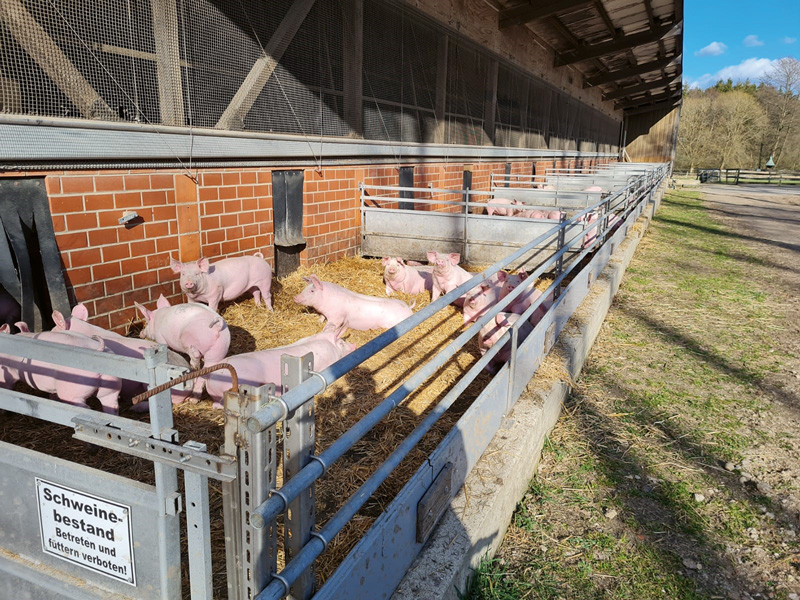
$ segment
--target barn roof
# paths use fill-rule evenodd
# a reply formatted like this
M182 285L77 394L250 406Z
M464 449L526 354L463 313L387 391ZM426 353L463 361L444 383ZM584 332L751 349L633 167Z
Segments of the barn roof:
M499 28L527 27L555 50L555 68L571 66L583 75L585 87L600 87L604 101L614 102L615 108L630 115L675 106L680 103L682 90L683 0L493 0L499 11Z

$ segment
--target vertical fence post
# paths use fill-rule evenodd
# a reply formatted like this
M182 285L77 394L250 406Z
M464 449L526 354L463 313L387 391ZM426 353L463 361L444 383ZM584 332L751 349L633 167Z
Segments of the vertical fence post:
M559 214L559 228L557 240L557 251L560 251L564 247L565 241L565 233L566 225L565 225L567 217L566 212L562 210ZM559 278L563 271L563 254L557 259L556 266L556 278ZM556 299L560 296L561 290L561 283L559 283L554 290L554 299Z
M267 499L271 489L275 487L277 457L276 452L276 426L271 427L264 431L253 434L246 426L247 419L275 390L273 383L257 388L242 385L238 394L226 392L224 400L226 417L224 454L235 457L239 469L237 479L222 484L225 534L228 597L232 599L253 598L267 586L271 578L271 574L277 570L277 535L274 521L261 529L254 528L250 523L250 515L253 509Z
M315 447L315 432L314 399L310 398L306 403L290 414L284 422L283 444L284 454L284 482L288 481L308 463ZM313 485L288 504L284 519L285 529L284 539L285 563L289 563L310 539L315 525L315 510L314 487ZM281 356L281 380L284 394L287 390L297 386L310 376L313 369L313 353L299 357L285 355ZM307 600L314 592L315 577L312 566L296 580L290 588L289 599L294 600Z
M469 234L468 232L469 216L470 188L466 188L464 191L464 199L465 203L464 212L463 239L463 246L462 259L464 263L469 263L469 252L468 248L469 244Z
M184 476L186 503L186 514L187 542L189 559L190 589L192 600L213 600L211 551L210 542L210 521L208 487L208 477L185 470ZM187 442L186 446L201 452L206 452L206 445L198 442Z
M178 484L177 469L160 462L154 462L155 485L160 507L157 523L159 554L162 557L159 576L163 598L179 597L181 589L180 572L180 531L179 514L182 509ZM174 442L178 442L178 432L173 429L173 420L171 396L169 389L149 398L149 409L152 436L156 439ZM156 370L156 366L167 363L167 347L162 345L154 349L146 349L144 356L147 367L150 369L151 387L166 383L170 379L162 372Z

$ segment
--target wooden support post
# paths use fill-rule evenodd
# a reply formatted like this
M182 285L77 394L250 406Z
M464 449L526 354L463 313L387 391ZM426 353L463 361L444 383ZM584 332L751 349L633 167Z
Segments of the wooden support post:
M344 115L345 120L349 126L354 137L363 137L363 17L364 13L363 0L343 0L345 28L343 42Z
M432 143L446 143L446 109L448 68L449 52L449 36L443 33L439 35L437 42L437 61L435 97L435 116L437 124Z
M225 129L243 129L244 120L274 71L286 49L289 45L314 4L315 0L295 0L284 18L273 35L264 48L265 54L256 61L238 90L216 124L216 128Z
M1 0L0 5L0 19L14 38L79 110L83 116L90 119L119 120L117 115L106 103L59 47L28 11L20 0Z
M159 95L160 122L165 125L178 126L184 126L185 122L180 61L179 35L177 13L177 0L151 0L151 7L153 26L153 32L157 63L157 75Z
M495 123L497 104L497 93L499 64L497 60L491 59L489 65L487 72L486 97L484 107L484 130L487 140L491 146L495 144Z

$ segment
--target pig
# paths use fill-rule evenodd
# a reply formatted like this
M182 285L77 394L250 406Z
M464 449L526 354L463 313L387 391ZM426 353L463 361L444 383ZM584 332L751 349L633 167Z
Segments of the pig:
M506 311L517 314L521 314L531 306L543 293L532 286L531 286L513 301L511 305L507 305ZM500 293L500 299L505 298L524 281L529 277L526 271L522 270L516 275L509 275L503 271L498 272L499 279L502 283L502 289ZM545 299L534 312L530 319L536 324L541 319L552 304L551 299Z
M597 237L598 225L586 234L584 236L582 244L582 248L587 248L594 242ZM585 223L587 226L591 225L597 221L600 218L595 210L580 217L577 221L579 223Z
M20 320L21 314L20 304L2 287L0 287L0 324L5 323L11 325Z
M299 304L312 307L326 319L330 327L337 329L345 325L350 328L363 331L380 328L389 329L412 315L412 308L400 300L379 298L356 293L330 282L324 282L314 275L303 278L309 285L293 299Z
M458 266L460 259L460 254L456 253L451 253L447 254L431 251L427 253L429 263L433 266L433 284L431 296L433 301L437 300L439 296L447 293L458 287L471 279L474 276L462 268ZM463 306L465 295L453 301L455 305Z
M224 259L210 264L207 258L201 258L193 263L183 263L171 258L172 271L180 274L180 285L187 297L189 303L206 302L211 309L216 312L220 301L234 300L248 291L252 292L256 305L260 307L262 295L267 309L272 310L272 302L270 294L272 273L270 265L264 260L262 253L257 253L253 256L240 257Z
M142 359L147 348L157 348L158 344L147 340L125 337L87 322L89 315L88 310L84 304L79 304L74 307L70 316L66 317L59 311L53 311L52 316L55 326L53 331L73 331L89 336L96 336L103 339L107 350L117 355ZM131 380L122 379L121 395L125 398L129 399L149 389L147 384ZM184 388L171 388L172 403L178 404L184 401L191 391L190 383L186 382ZM189 368L189 363L177 353L170 351L168 360L170 364ZM148 402L142 402L133 406L133 411L142 412L148 410Z
M223 318L209 307L202 304L178 304L172 307L163 295L158 298L156 310L152 311L135 302L136 307L146 321L146 327L141 331L140 336L168 346L173 350L189 355L191 369L200 368L201 359L210 364L221 362L227 354L230 344L230 332ZM194 379L193 390L196 394L202 391L202 379Z
M602 187L598 186L591 186L584 188L583 192L592 192L594 193L599 192L603 192Z
M495 275L466 294L463 307L464 325L476 321L492 307L500 298L500 294L502 289L502 285L496 275Z
M556 220L560 221L562 212L558 210L552 210L547 212L545 218L549 219L550 220Z
M382 262L384 266L384 280L387 295L391 295L396 291L412 294L417 294L425 290L431 291L433 282L432 275L432 267L421 266L417 267L409 266L411 263L405 263L402 258L383 257Z
M490 321L482 327L478 335L478 344L481 355L485 354L488 349L495 345L511 326L515 324L520 318L519 314L500 312L495 317L495 319ZM491 373L496 373L498 369L497 365L507 362L511 357L511 340L509 339L501 350L493 357L491 362L485 369ZM522 342L533 330L533 326L530 322L526 321L520 325L518 332L518 344Z
M514 201L504 198L493 198L487 202L486 213L489 215L497 214L499 216L513 216L516 212L514 208L507 205L513 205Z
M285 354L300 357L312 351L314 358L314 371L322 371L344 356L356 349L355 344L349 343L340 338L344 327L335 330L329 327L319 333L302 339L290 345L232 356L224 361L233 366L237 373L240 383L255 386L259 386L268 383L275 383L277 390L277 394L281 395L281 356ZM231 383L230 373L225 369L209 374L206 378L206 391L212 399L214 408L223 408L221 401L224 391L230 389Z
M50 395L70 404L88 408L87 399L95 395L100 402L104 413L118 414L118 400L121 388L121 380L114 376L51 364L38 360L27 359L0 354L0 370L2 374L0 386L10 390L17 381L22 381L30 387ZM15 324L20 331L18 335L43 341L102 352L106 351L103 339L96 336L89 337L75 332L55 331L32 333L23 321ZM0 329L1 333L11 333L7 324Z

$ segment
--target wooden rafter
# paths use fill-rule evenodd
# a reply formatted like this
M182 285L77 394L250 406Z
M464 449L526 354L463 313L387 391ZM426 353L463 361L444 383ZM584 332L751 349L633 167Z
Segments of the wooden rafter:
M653 81L647 82L637 85L619 89L604 95L603 100L606 101L618 99L627 97L654 89L663 87L667 87L679 81L679 78L673 77L667 77Z
M257 59L250 71L216 124L216 128L227 129L241 129L245 118L277 66L281 58L314 4L315 0L294 0L288 12L271 38L264 48L264 55Z
M569 52L557 53L555 66L563 66L621 52L640 45L656 42L665 37L680 34L682 29L681 25L668 24L658 27L652 31L648 31L622 36L611 41L588 46Z
M669 100L645 106L625 110L625 116L633 116L639 114L643 114L660 110L674 108L681 105L681 99L676 100Z
M679 98L681 94L681 88L677 88L675 89L670 89L663 93L656 95L650 95L631 100L626 100L622 102L615 104L615 109L617 110L629 108L634 108L642 105Z
M520 25L540 19L574 8L590 4L595 0L550 0L548 1L530 1L521 3L510 7L504 8L499 11L499 28L502 29L516 25Z
M606 84L636 76L649 73L667 68L678 59L675 56L665 58L640 64L627 68L611 71L590 77L585 80L584 87L589 87Z

